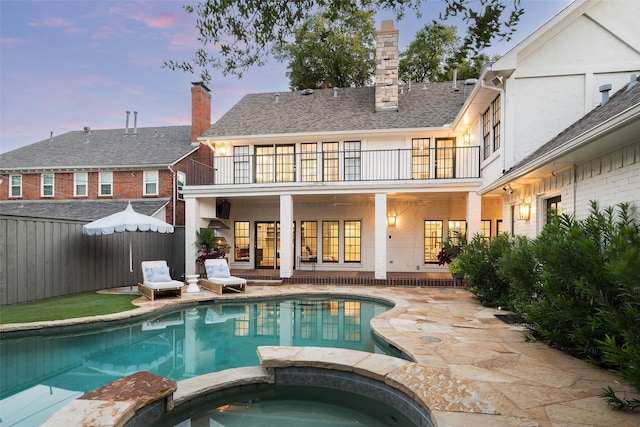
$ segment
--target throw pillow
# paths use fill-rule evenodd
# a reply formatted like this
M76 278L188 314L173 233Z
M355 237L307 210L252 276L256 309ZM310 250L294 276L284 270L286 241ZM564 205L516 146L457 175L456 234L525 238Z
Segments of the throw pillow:
M163 266L159 266L155 267L145 267L145 275L148 281L153 282L168 282L172 281L169 271L169 267Z
M206 266L207 278L229 278L230 274L228 269L226 265L220 264L207 264Z

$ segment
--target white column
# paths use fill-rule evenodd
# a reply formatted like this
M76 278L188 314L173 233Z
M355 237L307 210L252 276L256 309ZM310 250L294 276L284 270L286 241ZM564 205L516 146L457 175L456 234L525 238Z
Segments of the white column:
M293 268L293 252L292 248L293 240L293 201L291 195L281 195L280 198L280 278L289 278L292 276Z
M196 235L196 230L198 230L199 216L199 205L200 203L198 199L185 197L185 275L196 274L196 255L197 250L195 245Z
M375 228L374 239L374 251L375 279L380 279L385 280L387 277L387 271L386 267L387 259L387 243L386 239L387 235L386 225L387 205L387 197L386 193L375 193L375 217L374 224Z
M466 214L467 222L467 239L470 240L473 236L481 231L482 207L482 197L475 192L476 191L472 191L467 193L467 210Z

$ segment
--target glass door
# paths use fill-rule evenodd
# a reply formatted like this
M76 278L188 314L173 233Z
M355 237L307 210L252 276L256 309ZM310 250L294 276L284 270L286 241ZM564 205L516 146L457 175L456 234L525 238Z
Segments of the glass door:
M279 257L280 247L280 222L256 222L255 238L255 269L275 269L279 268L280 261Z

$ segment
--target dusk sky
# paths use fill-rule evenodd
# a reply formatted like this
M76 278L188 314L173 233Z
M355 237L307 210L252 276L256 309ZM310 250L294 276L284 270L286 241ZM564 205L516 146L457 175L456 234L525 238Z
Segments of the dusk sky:
M48 138L51 131L57 135L89 126L93 129L124 128L127 111L138 111L138 127L148 127L190 124L190 82L200 80L197 75L161 68L165 60L190 60L198 47L195 17L186 13L183 8L184 0L107 1L103 0L59 1L0 0L0 152L5 152ZM219 118L246 93L287 91L286 65L272 59L263 67L250 70L241 79L212 72L213 79L208 85L212 94L212 123ZM526 12L511 43L495 43L486 53L491 55L504 53L569 4L570 0L521 0ZM411 11L396 27L400 32L400 50L404 49L413 39L417 30L437 17L443 6L442 0L423 1L423 16L418 20ZM380 20L394 18L390 12L376 15L376 28L380 27Z

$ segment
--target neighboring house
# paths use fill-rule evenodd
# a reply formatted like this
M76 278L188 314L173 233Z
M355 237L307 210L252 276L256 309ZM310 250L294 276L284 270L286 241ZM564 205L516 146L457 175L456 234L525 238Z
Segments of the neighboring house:
M133 126L129 127L130 113L123 117L125 128L97 130L86 127L82 130L65 133L0 155L0 214L82 220L90 221L124 209L129 201L138 212L157 217L176 226L184 226L184 203L181 199L180 189L186 179L185 158L201 150L195 138L210 126L210 91L200 83L192 86L192 126L138 127L137 112L134 112Z
M558 178L587 168L603 156L612 156L609 177L601 176L599 194L610 194L611 178L625 172L631 178L615 183L621 197L602 198L608 204L638 200L637 150L622 147L637 144L637 137L618 131L614 146L605 136L621 117L616 115L594 124L595 140L579 134L569 141L559 141L553 137L597 107L601 98L599 87L608 82L618 89L628 82L630 73L640 70L640 34L634 17L640 16L640 2L592 0L573 3L484 71L477 81L398 84L398 33L387 20L378 33L376 87L346 88L247 95L198 139L213 151L202 159L187 159L186 213L186 272L195 272L195 252L191 248L198 228L210 225L230 244L229 260L233 269L279 268L281 278L291 277L294 269L336 270L354 272L373 271L377 279L385 279L388 272L443 271L435 259L444 239L458 231L490 237L504 231L535 236L543 226L546 207L562 207L561 212L578 213L591 195L572 182ZM635 160L616 160L618 143L622 153L635 152ZM556 197L571 198L572 210ZM554 140L571 150L554 148ZM561 157L570 151L575 154L570 158Z

